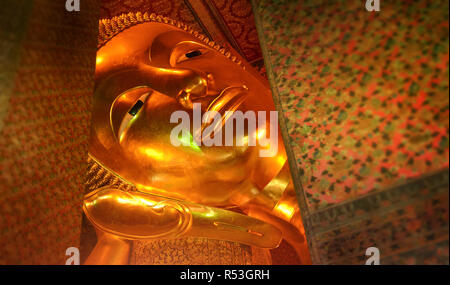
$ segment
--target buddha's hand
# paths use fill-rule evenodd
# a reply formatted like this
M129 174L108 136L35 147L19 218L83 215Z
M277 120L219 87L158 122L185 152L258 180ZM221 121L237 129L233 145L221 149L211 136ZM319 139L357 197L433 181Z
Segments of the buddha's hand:
M263 248L276 248L281 240L281 232L273 226L260 220L230 211L196 204L139 192L127 192L113 188L105 187L92 192L85 197L83 207L86 216L98 230L126 239L134 240L141 239L169 239L190 236L232 241Z

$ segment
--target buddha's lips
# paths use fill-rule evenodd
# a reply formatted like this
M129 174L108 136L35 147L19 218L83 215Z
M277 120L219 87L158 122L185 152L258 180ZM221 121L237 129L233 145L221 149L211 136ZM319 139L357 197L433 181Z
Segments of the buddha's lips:
M237 86L229 87L225 88L209 105L206 110L206 112L211 111L216 111L222 115L222 119L221 124L215 126L214 129L218 132L222 126L224 126L229 117L224 114L227 110L233 112L244 102L246 93L248 92L248 88L244 85L235 87ZM210 125L210 123L202 124L202 130ZM207 123L213 118L207 115Z
M209 105L205 111L216 111L220 113L227 111L235 111L240 104L244 101L245 94L249 89L245 86L231 86L233 87L228 87L222 90L222 91Z

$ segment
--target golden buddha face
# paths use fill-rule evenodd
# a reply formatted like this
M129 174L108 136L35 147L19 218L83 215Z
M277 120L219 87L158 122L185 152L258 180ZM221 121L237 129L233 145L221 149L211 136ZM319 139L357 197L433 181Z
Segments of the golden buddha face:
M280 171L287 159L279 133L270 134L269 111L275 110L268 84L250 66L233 51L229 52L217 47L211 46L195 35L173 25L156 22L145 22L126 29L116 35L100 48L97 54L96 81L89 153L95 160L114 173L143 191L212 206L229 206L242 204L255 195ZM200 103L202 113L212 109L223 115L227 111L267 111L267 123L262 127L245 130L245 137L267 135L275 136L278 144L278 152L270 157L259 157L258 152L260 146L208 146L196 144L194 138L195 134L191 133L192 140L186 145L174 146L171 142L170 135L176 124L170 122L171 115L177 111L186 111L193 122L193 108L194 103Z

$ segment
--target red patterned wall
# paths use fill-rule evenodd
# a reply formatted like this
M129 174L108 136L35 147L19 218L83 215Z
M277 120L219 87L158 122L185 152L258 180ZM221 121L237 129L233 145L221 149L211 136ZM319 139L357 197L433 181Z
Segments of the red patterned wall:
M224 22L228 27L240 48L243 54L247 59L250 62L262 59L262 56L260 47L251 4L249 0L211 0L223 18Z

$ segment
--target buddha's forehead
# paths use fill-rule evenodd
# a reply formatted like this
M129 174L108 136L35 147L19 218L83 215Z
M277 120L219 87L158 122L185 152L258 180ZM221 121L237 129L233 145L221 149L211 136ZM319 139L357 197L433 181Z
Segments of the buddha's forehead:
M164 65L169 63L169 57L174 48L181 43L195 45L199 46L206 49L210 49L202 41L190 33L174 26L168 24L151 22L147 22L130 27L119 33L98 50L97 55L97 73L110 69L110 67L120 65L131 64L135 61L144 61L144 63L155 63Z

